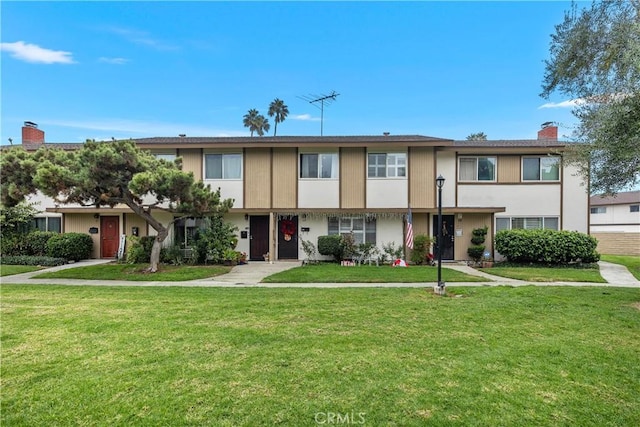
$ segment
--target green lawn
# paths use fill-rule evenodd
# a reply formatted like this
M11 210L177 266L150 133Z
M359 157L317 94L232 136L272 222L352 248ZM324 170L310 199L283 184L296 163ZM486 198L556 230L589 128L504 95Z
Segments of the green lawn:
M406 268L392 267L388 265L374 266L364 265L352 267L345 267L338 264L327 263L308 265L287 270L264 278L261 282L270 283L381 283L390 282L402 283L425 282L437 282L437 271L436 267L418 266L411 266ZM467 282L488 281L488 279L476 276L472 276L450 269L442 268L442 277L445 282Z
M640 256L632 256L610 255L601 255L601 260L609 262L619 264L626 266L627 268L636 279L640 280Z
M148 266L148 264L123 264L112 263L89 266L77 267L57 271L47 272L34 276L36 278L45 278L99 280L153 281L185 281L201 279L212 277L227 273L231 270L231 267L221 266L172 266L162 265L159 271L152 274L144 271Z
M436 297L424 289L331 289L74 287L6 285L2 287L2 362L1 425L14 426L52 425L177 426L314 426L326 421L327 413L349 416L368 425L421 426L425 425L624 426L640 425L640 293L635 288L499 287L456 288L457 297Z
M530 267L508 266L503 267L498 266L480 270L493 275L533 282L583 282L606 283L600 274L599 270L595 268L580 268L560 267L556 268L544 267Z
M41 268L37 266L17 265L6 265L0 264L0 276L5 276L18 274L30 272L39 270Z

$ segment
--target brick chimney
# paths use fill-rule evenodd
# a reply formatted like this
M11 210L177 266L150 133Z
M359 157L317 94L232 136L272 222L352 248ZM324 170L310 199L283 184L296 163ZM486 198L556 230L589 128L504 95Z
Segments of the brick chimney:
M542 129L538 131L537 137L539 141L544 139L551 140L558 140L558 127L553 124L553 122L546 122L541 125Z
M25 121L22 130L22 144L44 144L44 131L38 129L38 127L36 123L28 121Z

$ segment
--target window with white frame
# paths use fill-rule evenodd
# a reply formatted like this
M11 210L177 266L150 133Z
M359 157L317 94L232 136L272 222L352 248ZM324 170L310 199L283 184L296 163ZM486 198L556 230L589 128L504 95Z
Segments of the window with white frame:
M368 178L383 178L406 177L407 161L406 153L368 153Z
M640 205L630 205L630 211L631 213L636 212L640 212Z
M560 159L559 157L545 157L537 156L535 157L523 157L522 162L522 177L523 181L559 181Z
M342 235L346 235L353 233L355 244L368 243L376 244L376 218L354 217L328 217L328 235L334 235L338 234Z
M168 153L152 153L156 158L168 161L169 162L173 162L175 161L177 157L175 153L170 153L166 152Z
M459 157L459 181L496 181L496 157Z
M338 153L302 153L300 156L300 178L325 179L334 179L338 178Z
M598 207L591 207L590 209L590 213L593 214L602 214L606 213L606 207L602 206Z
M515 229L542 229L559 230L559 217L496 217L496 231Z
M242 154L205 154L205 179L226 179L230 180L242 178Z
M61 217L37 217L32 219L32 223L34 228L40 231L47 231L61 233Z

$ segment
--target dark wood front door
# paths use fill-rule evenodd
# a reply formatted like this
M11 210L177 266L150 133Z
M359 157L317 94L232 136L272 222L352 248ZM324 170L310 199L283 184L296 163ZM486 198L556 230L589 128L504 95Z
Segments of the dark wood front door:
M101 239L101 258L115 258L117 254L119 242L119 217L115 216L102 216L101 219L100 235Z
M277 236L278 234L278 259L298 259L298 216L292 216L288 217L282 218L278 221Z
M249 260L264 260L263 255L269 252L269 216L250 216L250 249Z
M442 240L443 244L442 249L442 260L454 260L454 243L455 239L454 228L454 215L442 215ZM433 220L433 235L437 241L438 231L438 215L434 215ZM439 241L434 243L434 257L437 259Z

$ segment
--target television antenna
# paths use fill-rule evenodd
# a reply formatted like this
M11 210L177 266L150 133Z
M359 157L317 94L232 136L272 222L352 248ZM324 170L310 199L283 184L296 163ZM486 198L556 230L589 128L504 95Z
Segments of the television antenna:
M313 94L304 96L299 96L299 98L310 103L315 106L321 110L321 136L323 136L323 115L325 102L328 106L329 105L334 102L339 94L334 91L327 95L322 94L318 95Z

